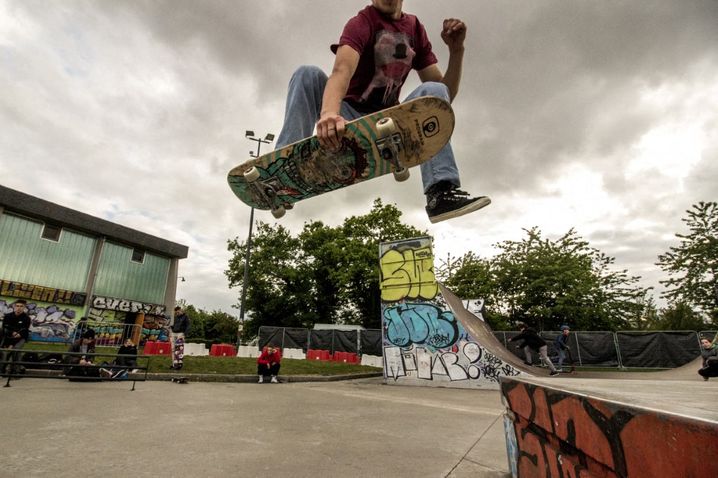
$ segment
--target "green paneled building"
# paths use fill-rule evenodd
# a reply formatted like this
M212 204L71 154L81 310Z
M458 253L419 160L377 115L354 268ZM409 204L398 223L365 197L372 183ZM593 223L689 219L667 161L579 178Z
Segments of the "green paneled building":
M158 339L175 302L179 260L187 257L187 247L49 202L0 185L0 314L9 312L13 302L19 298L27 300L29 313L32 319L31 339L45 341L69 341L73 336L77 322L82 317L87 317L96 330L99 344L116 344L124 337Z

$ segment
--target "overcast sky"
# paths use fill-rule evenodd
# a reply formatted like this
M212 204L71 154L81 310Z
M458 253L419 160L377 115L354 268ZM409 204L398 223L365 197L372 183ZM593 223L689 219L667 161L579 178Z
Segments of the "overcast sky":
M525 237L522 229L537 226L553 240L574 227L591 245L616 258L616 266L643 277L643 285L659 287L663 272L654 265L658 255L677 243L674 234L685 230L681 219L695 202L718 199L718 0L551 1L406 0L403 10L417 15L426 27L443 71L448 56L439 34L444 17L462 18L468 25L463 80L454 107L458 123L452 141L466 191L492 197L493 205L474 214L432 226L426 217L418 169L408 183L396 184L390 176L299 203L280 222L296 234L309 219L336 226L347 216L367 213L376 196L403 209L405 221L433 235L436 257L459 256L470 250L486 258L496 253L494 243ZM239 290L230 290L223 273L228 264L227 239L247 236L250 209L235 198L226 183L226 172L246 159L255 145L244 138L244 130L278 134L282 125L287 80L299 64L313 64L329 71L334 60L328 45L337 41L344 23L368 2L343 0L161 1L0 0L0 184L188 246L189 258L181 262L178 296L203 309L221 309L236 315ZM405 96L419 81L414 73L402 91ZM256 219L274 223L270 212L257 211Z

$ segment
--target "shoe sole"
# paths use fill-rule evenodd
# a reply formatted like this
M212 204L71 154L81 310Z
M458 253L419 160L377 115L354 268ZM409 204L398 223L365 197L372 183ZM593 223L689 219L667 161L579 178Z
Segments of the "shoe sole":
M435 216L429 218L431 223L435 223L462 216L488 206L491 202L490 198L486 197L483 197L461 208L457 209Z

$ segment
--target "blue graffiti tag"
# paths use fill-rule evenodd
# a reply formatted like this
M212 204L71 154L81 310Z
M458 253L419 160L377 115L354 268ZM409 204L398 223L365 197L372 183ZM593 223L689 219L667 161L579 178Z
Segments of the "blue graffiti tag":
M388 342L395 346L406 347L413 344L426 345L435 350L449 347L456 343L463 331L453 314L449 311L443 311L430 303L406 303L386 308L384 312L384 322L385 336Z

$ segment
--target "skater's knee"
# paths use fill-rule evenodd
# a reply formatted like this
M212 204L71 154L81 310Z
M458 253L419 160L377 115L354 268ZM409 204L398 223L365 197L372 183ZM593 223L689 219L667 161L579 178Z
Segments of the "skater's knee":
M429 96L438 97L444 99L448 101L450 97L448 87L444 83L440 82L426 82L421 84L419 88L418 88L420 96Z
M291 83L298 83L307 86L315 85L319 84L322 85L326 82L328 78L325 72L319 68L312 65L301 65L294 73L291 80Z

